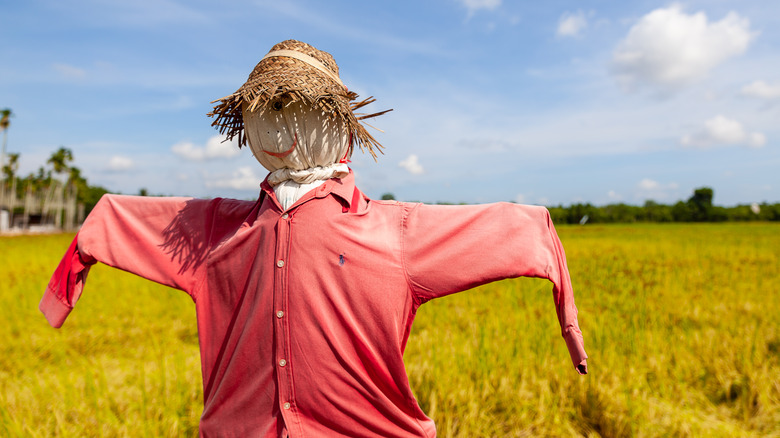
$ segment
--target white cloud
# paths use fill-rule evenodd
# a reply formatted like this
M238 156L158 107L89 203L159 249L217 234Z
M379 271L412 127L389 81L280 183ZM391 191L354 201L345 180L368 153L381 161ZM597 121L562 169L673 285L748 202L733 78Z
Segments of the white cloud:
M417 155L411 154L405 159L401 161L398 165L406 170L410 173L415 175L424 174L424 168L419 162Z
M679 187L677 183L672 182L663 184L648 178L643 178L637 185L636 199L641 200L653 199L659 201L671 199L672 197Z
M482 9L489 10L493 10L497 8L502 4L502 0L459 0L461 4L465 6L468 10L468 18L472 17L478 10Z
M201 147L189 142L179 142L171 147L171 151L177 155L187 160L194 161L203 161L209 159L231 158L239 154L240 151L235 140L228 142L224 141L226 136L220 135L209 138L205 146Z
M672 5L667 8L657 9L642 17L630 30L624 40L620 42L613 55L613 67L619 81L627 90L634 89L638 85L647 84L660 87L665 92L693 82L707 75L709 71L729 58L744 53L756 33L750 30L750 21L731 11L721 21L709 22L705 12L686 14L679 5Z
M514 202L518 204L522 204L525 203L525 196L522 194L517 194L514 199Z
M638 183L638 187L642 190L652 190L656 189L660 187L659 183L653 180L646 178L644 179L643 179Z
M110 158L108 165L108 169L112 171L123 171L131 169L134 167L134 163L132 159L122 156L114 156Z
M682 145L702 148L706 148L718 145L741 145L756 148L766 145L766 137L763 133L746 131L742 124L736 120L727 118L721 114L711 119L707 120L701 130L693 134L683 136L680 141Z
M58 63L52 64L52 68L65 78L70 79L83 79L86 75L86 71L81 68L66 64Z
M746 96L755 97L768 100L780 98L780 83L769 84L761 80L757 80L747 85L746 85L741 89L741 93Z
M256 175L251 167L240 167L229 177L216 179L206 182L206 186L212 188L228 188L238 190L258 190L263 180L264 179Z
M557 35L563 37L567 36L576 37L586 28L588 24L586 16L582 11L578 11L575 13L571 13L567 11L560 17L557 30Z
M607 195L610 200L616 201L620 201L622 198L623 197L613 190L609 190Z
M754 132L749 134L747 142L747 146L757 148L763 147L766 143L767 140L765 134L758 132Z

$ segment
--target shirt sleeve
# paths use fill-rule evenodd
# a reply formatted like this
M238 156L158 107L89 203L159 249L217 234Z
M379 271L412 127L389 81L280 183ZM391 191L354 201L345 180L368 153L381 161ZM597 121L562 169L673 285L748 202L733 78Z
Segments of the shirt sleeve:
M56 270L47 287L39 307L53 327L60 327L80 297L90 266L98 261L159 283L188 292L192 296L197 276L208 252L213 212L218 200L208 200L187 198L104 195L87 218Z
M404 260L411 287L416 300L420 304L431 299L462 291L493 281L524 276L548 279L553 283L553 297L561 330L574 365L581 374L587 373L587 365L582 334L579 328L570 277L563 248L546 208L506 203L457 206L442 206L415 204L408 204L403 227Z

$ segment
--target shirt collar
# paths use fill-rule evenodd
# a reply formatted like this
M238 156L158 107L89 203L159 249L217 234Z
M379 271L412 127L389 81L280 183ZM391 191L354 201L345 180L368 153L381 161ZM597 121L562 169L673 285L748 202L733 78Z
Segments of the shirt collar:
M295 205L300 205L312 198L323 198L332 193L342 199L346 206L351 207L352 198L355 189L354 176L352 169L350 169L349 174L342 178L332 178L303 196ZM275 197L273 188L268 182L268 175L261 184L261 189L269 196Z

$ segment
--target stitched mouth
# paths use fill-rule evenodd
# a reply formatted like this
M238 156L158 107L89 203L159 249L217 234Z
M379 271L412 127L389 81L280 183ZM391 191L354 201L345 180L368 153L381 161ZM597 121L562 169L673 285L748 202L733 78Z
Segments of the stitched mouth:
M283 158L289 155L293 151L296 146L298 141L297 137L297 133L295 133L294 138L295 139L293 143L288 150L280 152L271 152L264 149L261 150L264 152L272 156L279 158Z

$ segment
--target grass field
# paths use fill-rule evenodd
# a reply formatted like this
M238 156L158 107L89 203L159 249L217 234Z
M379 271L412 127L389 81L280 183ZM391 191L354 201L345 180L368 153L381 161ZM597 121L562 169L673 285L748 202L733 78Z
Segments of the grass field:
M572 368L556 319L548 281L519 279L492 284L425 304L418 314L405 357L413 389L424 410L436 420L440 437L597 436L780 437L780 224L728 224L561 226L558 230L566 249L589 360L590 375L580 377ZM61 330L51 329L36 308L44 287L73 235L0 237L0 437L161 437L196 436L202 400L194 305L186 295L101 265L92 268L83 298Z

